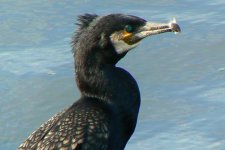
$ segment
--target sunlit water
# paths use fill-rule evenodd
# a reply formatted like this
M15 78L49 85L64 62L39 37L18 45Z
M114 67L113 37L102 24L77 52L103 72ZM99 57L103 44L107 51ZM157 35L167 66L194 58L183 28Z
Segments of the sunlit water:
M146 0L133 1L129 0L112 1L80 0L53 1L49 0L30 1L0 0L0 7L0 132L0 149L8 150L15 149L27 136L55 113L70 105L80 96L74 80L74 70L70 44L71 38L76 26L74 25L77 15L87 12L91 13L104 14L118 12L140 16L150 21L166 22L175 16L182 29L182 34L176 35L170 33L154 36L144 40L140 46L130 52L118 65L128 70L136 79L141 90L142 102L138 123L134 134L128 144L125 150L225 150L225 49L225 16L225 1L221 0L210 1L190 0L183 1L167 0L152 1Z

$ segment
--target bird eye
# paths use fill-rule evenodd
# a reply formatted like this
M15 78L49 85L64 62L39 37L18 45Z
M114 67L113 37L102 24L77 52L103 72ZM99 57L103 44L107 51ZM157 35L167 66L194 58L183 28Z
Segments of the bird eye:
M133 27L130 25L126 25L125 27L125 31L130 33L131 32L133 31Z

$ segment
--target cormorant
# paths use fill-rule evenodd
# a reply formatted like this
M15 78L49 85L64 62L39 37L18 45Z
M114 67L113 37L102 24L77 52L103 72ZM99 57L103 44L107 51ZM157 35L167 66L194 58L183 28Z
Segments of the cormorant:
M126 144L133 133L136 125L140 103L140 95L138 86L131 74L122 68L116 67L116 63L131 49L137 46L143 38L153 35L166 32L180 32L180 29L175 20L168 23L153 23L132 15L116 14L111 14L104 16L99 16L91 14L85 14L78 17L79 22L78 24L79 28L76 33L72 41L75 62L76 78L77 85L81 93L81 98L68 108L54 116L29 136L27 140L19 146L19 150L29 149L48 150L60 149L61 150L123 150Z

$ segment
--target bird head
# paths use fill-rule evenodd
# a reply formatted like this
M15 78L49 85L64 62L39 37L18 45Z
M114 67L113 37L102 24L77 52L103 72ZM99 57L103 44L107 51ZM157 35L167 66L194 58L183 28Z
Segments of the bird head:
M172 32L177 33L181 31L179 26L174 19L168 23L161 23L149 22L141 18L134 16L130 15L118 14L112 14L104 16L100 16L88 14L84 14L86 15L79 16L79 22L78 24L80 28L77 31L73 42L74 44L75 56L80 50L84 57L88 53L94 57L100 60L104 60L104 62L115 63L119 60L130 50L135 47L145 38L150 36L167 32Z

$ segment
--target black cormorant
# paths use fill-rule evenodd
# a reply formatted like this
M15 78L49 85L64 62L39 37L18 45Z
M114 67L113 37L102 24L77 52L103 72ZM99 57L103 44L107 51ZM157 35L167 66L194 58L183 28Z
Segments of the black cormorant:
M116 66L116 63L131 49L137 46L143 38L153 35L166 32L180 32L180 29L175 20L168 23L156 23L148 22L141 18L135 16L119 14L112 14L104 16L99 16L90 14L86 14L79 17L78 29L72 41L75 62L76 78L77 85L81 93L81 98L67 109L55 115L38 129L31 134L26 141L19 146L20 150L36 149L41 150L53 150L57 149L62 150L123 150L126 144L134 131L136 125L140 103L140 95L138 86L134 78L125 70Z

